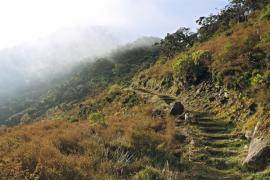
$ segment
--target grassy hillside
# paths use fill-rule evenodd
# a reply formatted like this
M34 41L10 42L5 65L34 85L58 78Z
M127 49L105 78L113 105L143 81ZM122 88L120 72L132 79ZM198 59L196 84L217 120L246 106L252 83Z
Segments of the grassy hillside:
M21 115L19 122L28 122L39 121L31 124L1 129L0 144L0 176L6 179L158 179L267 179L270 175L269 157L267 149L254 161L260 160L257 169L242 164L251 150L253 140L257 138L268 140L269 134L269 107L270 95L269 91L270 35L269 6L267 1L234 1L216 16L203 17L198 20L201 27L197 33L191 33L185 27L173 34L169 34L158 44L148 47L128 47L113 53L110 57L100 59L86 67L82 71L64 84L45 95L33 106ZM195 116L189 121L185 121L183 112L172 113L172 105L179 102L185 106L185 112ZM14 121L19 120L14 115Z

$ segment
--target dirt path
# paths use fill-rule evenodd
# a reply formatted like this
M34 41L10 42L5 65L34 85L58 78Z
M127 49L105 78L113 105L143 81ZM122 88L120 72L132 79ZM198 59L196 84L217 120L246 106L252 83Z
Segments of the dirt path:
M199 180L218 179L235 180L242 179L243 174L241 171L241 152L243 152L244 148L248 143L247 141L237 136L233 133L234 128L235 128L233 124L225 120L217 119L209 112L201 112L199 113L195 113L196 118L196 122L188 125L192 129L190 133L195 142L193 146L191 161L192 167L192 172L195 172L194 178ZM148 90L142 89L135 89L136 92L142 94L147 94L150 96L158 96L162 100L166 101L167 100L175 101L179 99L168 95L163 95ZM189 106L189 111L194 111L199 109L194 107ZM196 106L200 106L198 103Z
M197 130L195 135L198 140L196 151L194 154L193 161L195 164L194 168L198 168L197 173L198 179L233 179L242 179L241 164L241 160L240 156L242 151L244 150L244 146L247 145L247 141L237 136L233 133L234 127L230 122L224 120L218 119L208 113L200 113L197 117L197 122L192 126Z

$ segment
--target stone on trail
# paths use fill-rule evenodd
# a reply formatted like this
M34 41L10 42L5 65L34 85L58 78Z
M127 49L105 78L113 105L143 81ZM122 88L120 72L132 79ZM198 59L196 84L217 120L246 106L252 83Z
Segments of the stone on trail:
M182 103L180 102L175 102L171 104L170 115L176 116L179 115L183 114L184 110L184 107Z

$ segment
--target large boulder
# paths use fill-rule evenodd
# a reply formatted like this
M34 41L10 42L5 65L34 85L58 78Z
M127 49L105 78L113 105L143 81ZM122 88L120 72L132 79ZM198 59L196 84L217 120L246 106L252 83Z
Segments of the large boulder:
M183 114L185 109L184 108L183 104L180 102L173 102L172 104L171 102L170 115L171 115L175 116Z
M253 138L250 144L249 148L248 155L242 164L246 167L250 169L257 170L262 170L270 161L270 140L266 138Z

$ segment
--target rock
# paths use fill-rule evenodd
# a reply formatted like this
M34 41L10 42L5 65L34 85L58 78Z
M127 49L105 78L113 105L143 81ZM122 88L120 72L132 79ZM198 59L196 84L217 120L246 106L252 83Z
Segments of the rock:
M246 130L245 133L245 137L247 140L251 140L252 139L253 131L251 130Z
M175 93L176 96L179 96L181 93L181 91L178 87Z
M197 89L195 93L196 96L200 94L202 90L202 87L201 87Z
M173 102L175 103L171 103L170 115L176 116L179 115L183 114L184 110L184 107L181 102Z
M243 163L243 166L249 168L247 169L259 170L263 170L265 167L270 161L270 141L269 139L259 138L253 138L250 144L248 154L246 158Z
M180 115L176 118L177 123L178 122L183 122L185 119L185 114L184 113Z
M251 103L253 104L249 105L248 110L248 115L252 115L256 113L257 111L257 106L259 106L255 103Z
M196 122L196 120L194 114L190 113L191 112L186 112L185 115L185 121L190 122Z
M190 145L194 146L195 145L195 141L192 139L190 143Z
M267 136L263 138L260 136L259 138L257 131L261 123L259 120L255 127L252 134L252 139L249 148L248 154L246 158L243 163L243 166L253 170L263 170L267 164L268 165L270 162L270 140Z
M224 93L224 89L220 89L219 94L220 98Z
M224 95L225 98L229 98L229 96L228 92L225 92Z

